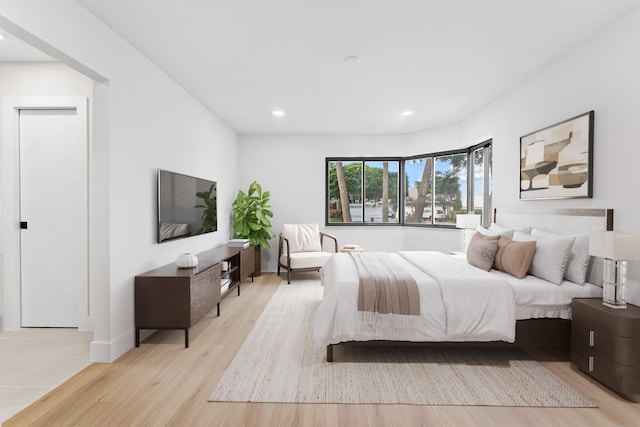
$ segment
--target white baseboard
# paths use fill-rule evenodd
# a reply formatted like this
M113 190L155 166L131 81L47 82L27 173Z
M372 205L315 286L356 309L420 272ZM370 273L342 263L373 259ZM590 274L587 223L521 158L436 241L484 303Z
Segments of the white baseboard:
M112 362L125 353L135 347L134 336L134 331L130 331L110 342L103 342L95 340L91 342L89 358L90 362L103 363L110 363Z

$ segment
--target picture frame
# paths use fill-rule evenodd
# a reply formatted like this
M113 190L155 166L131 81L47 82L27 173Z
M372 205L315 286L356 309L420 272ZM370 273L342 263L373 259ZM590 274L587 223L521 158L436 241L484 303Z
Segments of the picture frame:
M520 138L520 175L519 198L523 200L575 198L593 198L593 176L594 110L588 112L561 122L525 135Z

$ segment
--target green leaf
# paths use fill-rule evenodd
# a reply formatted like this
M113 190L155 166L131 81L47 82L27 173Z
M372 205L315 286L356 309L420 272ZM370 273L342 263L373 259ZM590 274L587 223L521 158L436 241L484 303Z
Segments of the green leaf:
M233 225L235 235L240 238L248 238L252 245L257 245L269 248L269 239L275 237L275 234L271 231L272 225L268 218L273 218L273 213L269 204L270 195L270 191L263 191L262 187L255 180L250 185L246 193L239 189L235 200L232 205L232 211L234 216Z

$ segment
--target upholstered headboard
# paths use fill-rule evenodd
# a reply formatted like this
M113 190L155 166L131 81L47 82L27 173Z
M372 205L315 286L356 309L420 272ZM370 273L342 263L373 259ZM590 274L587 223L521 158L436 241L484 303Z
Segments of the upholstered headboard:
M494 213L494 222L499 225L515 229L529 226L560 234L588 234L592 232L613 230L613 209L567 209L533 208L520 209L512 208L495 208ZM587 281L601 286L602 282L602 259L592 258L587 276Z

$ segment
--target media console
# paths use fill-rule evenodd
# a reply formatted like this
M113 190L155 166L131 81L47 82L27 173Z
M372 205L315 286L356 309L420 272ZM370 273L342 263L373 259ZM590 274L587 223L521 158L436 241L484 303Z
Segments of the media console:
M177 268L174 263L163 266L135 277L135 346L140 347L140 329L182 329L185 333L185 347L189 348L189 328L208 313L213 307L217 305L217 315L220 316L221 282L226 277L230 278L229 291L237 286L237 295L240 295L240 284L250 276L253 282L255 247L243 248L220 246L197 254L198 266L194 268ZM222 262L228 263L226 271L222 271Z

